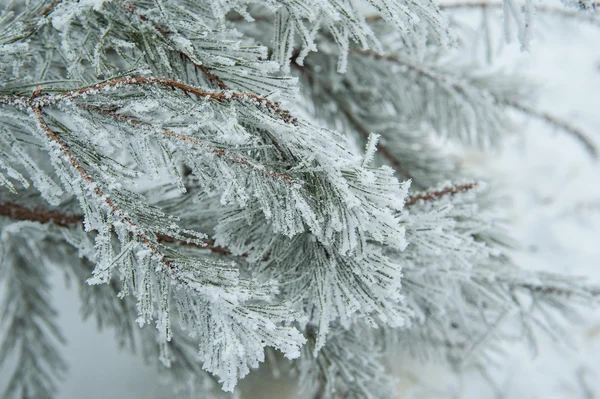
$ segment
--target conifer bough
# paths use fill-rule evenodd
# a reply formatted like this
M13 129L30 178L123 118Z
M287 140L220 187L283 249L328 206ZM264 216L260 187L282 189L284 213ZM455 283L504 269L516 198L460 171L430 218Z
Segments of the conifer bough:
M596 158L595 144L582 129L531 106L530 91L517 76L478 73L484 66L456 62L443 56L463 49L446 17L456 8L504 9L505 19L516 22L523 46L528 46L531 6L505 1L437 5L432 1L371 0L361 4L352 0L204 1L0 1L0 278L3 285L0 365L8 374L4 397L55 398L67 366L60 353L64 340L49 298L48 275L59 268L78 281L84 315L115 330L120 345L139 343L147 359L155 360L176 393L186 389L199 396L222 396L262 362L275 365L275 350L294 360L280 370L294 374L309 397L394 398L396 384L384 365L392 347L406 356L438 358L450 365L486 365L486 353L518 326L535 343L536 325L548 330L580 305L596 304L600 290L582 280L522 269L510 260L510 242L497 216L494 189L478 179L434 136L442 136L459 146L489 148L513 131L510 109L544 121L573 136ZM582 20L596 22L595 3L576 1ZM540 7L540 11L571 17L576 13Z

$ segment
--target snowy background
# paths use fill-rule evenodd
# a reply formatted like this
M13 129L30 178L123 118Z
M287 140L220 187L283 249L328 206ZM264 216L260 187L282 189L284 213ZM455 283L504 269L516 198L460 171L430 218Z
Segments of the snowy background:
M510 191L510 210L511 234L522 243L523 250L516 255L517 261L525 267L586 276L599 284L600 234L600 163L594 163L578 142L562 132L556 132L541 123L527 120L506 142L503 149L492 153L470 154L466 161L485 168ZM402 376L399 397L429 398L435 394L441 398L600 398L600 311L585 311L582 322L566 330L569 346L546 339L539 342L539 353L535 357L525 345L507 345L507 357L493 371L493 384L477 375L468 374L460 378L433 367L422 369L409 376ZM539 16L535 21L534 37L530 52L521 52L517 44L495 46L494 63L526 75L540 83L538 108L555 114L583 128L600 145L600 27ZM98 332L93 320L82 323L79 313L79 299L73 287L65 288L63 276L57 274L53 280L55 305L60 311L60 322L68 342L64 354L70 365L69 373L58 397L66 399L94 398L166 398L171 396L159 381L159 373L153 368L146 366L140 358L120 350L116 345L111 330ZM294 387L284 381L267 383L252 375L242 383L243 398L293 398ZM475 12L464 12L464 18L475 21L480 15ZM503 394L495 393L494 384Z

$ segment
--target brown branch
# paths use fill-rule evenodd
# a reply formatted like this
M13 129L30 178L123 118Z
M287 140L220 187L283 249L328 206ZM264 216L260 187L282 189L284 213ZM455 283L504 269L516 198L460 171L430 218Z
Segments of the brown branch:
M203 240L205 247L192 242L188 242L164 234L156 233L156 237L159 242L176 244L184 246L198 247L197 248L210 250L211 252L223 255L231 255L231 251L227 248L215 245L215 241L212 239L207 239ZM247 257L247 253L240 256L243 257Z
M43 224L53 223L54 224L63 227L68 227L79 224L83 221L83 216L67 214L57 211L40 208L30 209L11 202L0 205L0 216L5 216L15 220L37 222Z
M14 220L36 222L42 224L54 224L58 226L67 228L76 226L83 223L84 219L83 215L66 213L56 210L51 210L39 207L31 209L15 203L7 202L0 205L0 216L8 217ZM231 255L230 251L223 247L215 245L214 240L210 239L203 240L205 245L200 245L196 243L182 240L160 233L155 233L157 240L162 243L169 243L195 247L208 250L215 253L226 255Z
M475 182L458 185L450 186L440 190L436 191L427 191L418 193L410 196L404 206L409 206L414 205L420 201L430 202L438 200L446 196L450 196L469 191L477 187L478 183Z
M42 16L44 17L48 15L53 12L57 5L59 5L64 0L53 0L48 6L42 10L41 15Z
M559 128L568 133L581 143L593 159L598 160L598 151L593 142L583 131L552 115L534 109L516 101L509 100L495 96L493 92L488 92L494 99L497 103L514 109L529 115L545 121L550 124ZM447 84L459 93L466 93L466 89L459 83L445 76L441 76L427 69L422 68L411 63L390 55L380 54L370 50L352 49L352 53L372 57L376 59L388 61L405 67L423 77L435 82Z
M172 79L152 77L139 77L124 77L102 82L89 86L59 94L40 96L36 103L36 107L42 107L60 102L66 100L72 100L86 95L90 95L96 92L104 89L113 87L136 86L150 86L155 85L167 88L180 90L189 95L190 94L200 98L206 98L218 102L224 103L235 101L242 103L248 101L252 102L257 106L264 106L274 113L286 123L295 124L297 123L296 119L287 111L280 108L279 104L260 96L250 92L218 92L203 90ZM0 98L0 102L6 102L11 101L9 96Z

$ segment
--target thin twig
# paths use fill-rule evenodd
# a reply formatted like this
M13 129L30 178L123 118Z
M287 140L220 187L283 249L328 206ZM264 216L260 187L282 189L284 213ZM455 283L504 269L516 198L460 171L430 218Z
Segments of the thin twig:
M108 88L131 86L151 86L155 85L167 88L180 90L189 95L193 95L199 98L205 98L217 102L226 103L234 101L242 103L250 101L259 107L265 107L275 114L283 121L287 123L297 125L297 120L288 111L281 108L279 104L251 92L219 92L204 90L173 79L150 77L134 76L132 77L123 77L105 81L89 86L56 94L51 94L41 95L33 99L27 97L14 95L6 95L0 96L0 104L10 104L24 107L32 105L36 107L43 107L61 102L67 100L73 100L87 95L91 95Z
M42 16L46 16L53 12L56 7L57 6L61 3L62 3L63 0L53 0L48 6L42 10L41 15Z
M0 216L8 217L14 220L36 222L42 224L54 224L58 226L67 228L74 227L84 222L84 215L65 213L57 210L53 210L37 207L32 209L15 203L7 202L0 205ZM227 255L232 254L229 250L223 247L215 245L214 240L210 239L203 239L203 246L196 243L178 239L161 233L155 233L157 241L164 243L171 243L186 246L190 246L208 250L212 252Z
M37 222L41 224L46 224L51 223L63 227L68 227L82 223L84 217L80 215L73 215L64 213L57 211L40 208L30 209L14 203L5 203L0 206L0 216L5 216L15 220Z
M215 245L215 241L212 239L207 239L203 240L205 246L202 246L195 243L182 240L163 234L157 233L156 235L158 242L168 243L179 244L177 245L196 247L202 249L206 249L211 251L211 252L223 255L231 255L231 251L227 248L221 246ZM243 257L247 257L247 253L240 256Z
M470 183L462 184L447 187L441 190L433 191L426 191L415 194L410 196L404 206L410 206L415 204L421 201L429 202L438 200L444 197L449 196L455 195L459 193L463 193L472 190L478 186L478 182L474 182Z

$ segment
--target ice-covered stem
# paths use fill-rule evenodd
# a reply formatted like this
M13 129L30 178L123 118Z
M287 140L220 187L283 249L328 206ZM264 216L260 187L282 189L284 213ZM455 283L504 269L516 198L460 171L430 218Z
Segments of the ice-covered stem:
M472 190L478 186L478 182L471 182L473 183L468 183L450 186L436 191L426 191L415 194L410 196L404 206L410 206L415 204L421 201L433 201L437 200L446 196L451 196L459 193L463 193Z
M30 221L42 224L47 224L52 223L61 227L73 227L83 223L84 218L83 215L66 213L56 210L46 209L38 207L32 209L15 203L7 202L0 205L0 216L8 217L13 220L24 221ZM164 234L156 233L156 237L159 242L198 247L202 249L210 250L211 252L226 255L232 254L227 248L215 245L214 240L210 239L203 239L204 245L201 246L192 242L187 242Z
M551 115L534 109L517 101L504 99L497 96L490 92L496 102L507 107L512 108L525 114L542 120L568 133L581 143L593 159L598 159L598 151L590 138L580 129L572 126L566 122L559 119ZM379 60L384 60L402 66L426 79L449 86L458 93L466 94L466 88L459 82L446 76L437 73L426 68L401 59L392 55L384 54L380 54L370 50L365 50L354 48L351 52L359 55L372 57Z
M37 107L41 107L57 103L66 100L71 100L109 88L116 88L128 86L151 86L155 85L167 88L180 90L188 95L193 95L199 98L207 98L213 101L220 102L251 102L260 107L264 106L286 123L297 124L296 120L288 111L281 108L279 104L253 93L247 92L217 92L199 89L182 82L171 79L152 77L137 76L135 77L123 77L105 81L89 86L74 90L68 91L63 93L43 95L31 100ZM14 97L11 101L11 96L0 97L0 103L9 103L14 102Z
M58 211L40 208L32 209L13 203L5 203L0 205L0 216L4 216L15 220L36 222L42 224L54 223L56 225L63 227L70 227L79 224L83 222L83 215L74 215L68 214Z
M123 77L105 81L89 86L78 89L56 94L52 94L40 95L35 98L27 99L29 98L18 96L0 96L0 104L26 105L30 103L36 107L42 107L58 103L65 100L70 100L85 96L109 88L117 88L127 86L149 86L156 85L172 89L180 90L189 95L193 95L199 98L207 98L211 100L224 103L233 101L240 102L251 102L260 107L264 106L286 123L297 124L296 119L288 111L281 108L279 104L253 93L247 92L217 92L200 89L172 79L152 77L135 76L133 77Z

